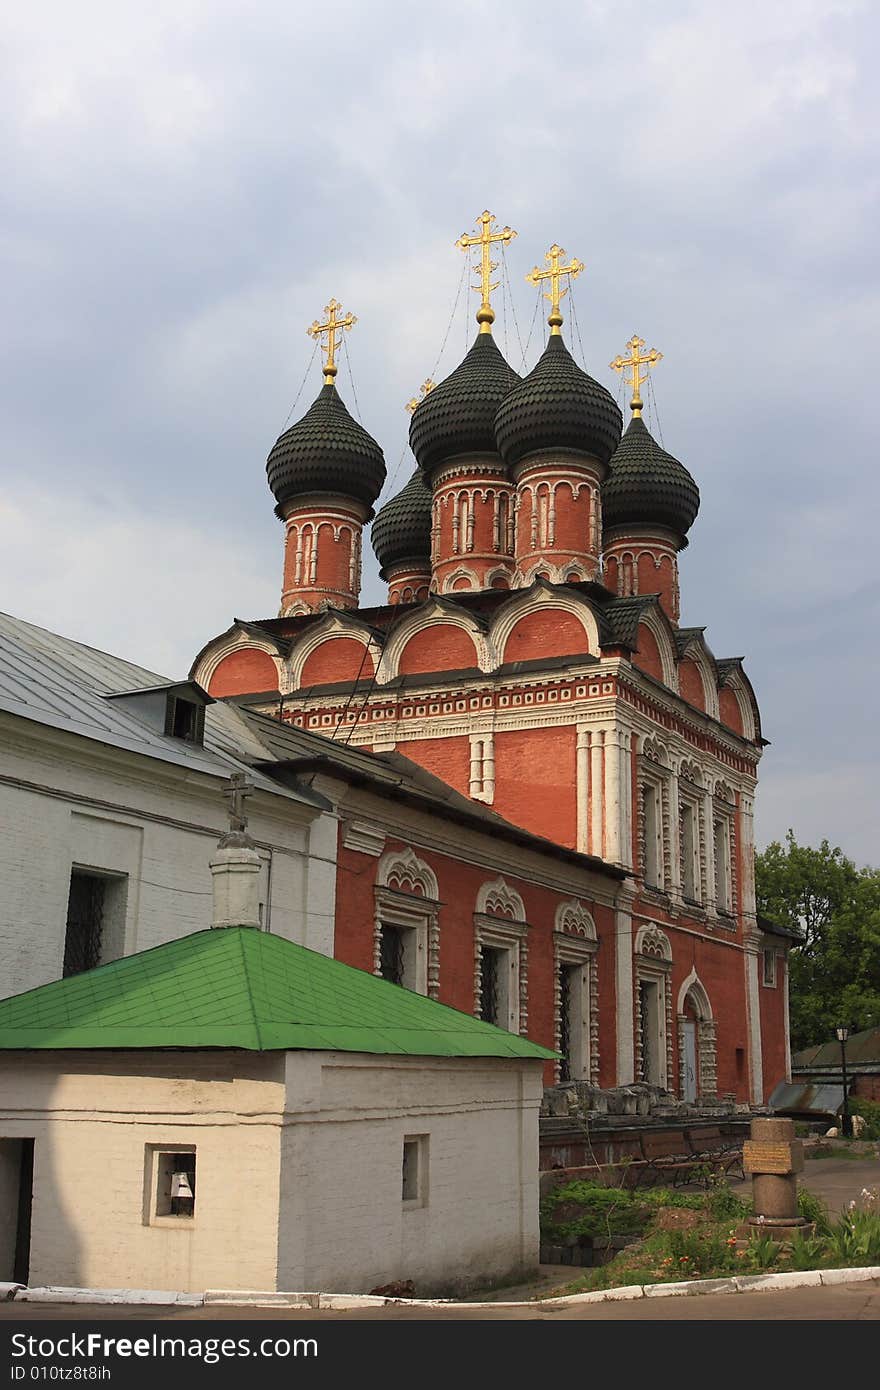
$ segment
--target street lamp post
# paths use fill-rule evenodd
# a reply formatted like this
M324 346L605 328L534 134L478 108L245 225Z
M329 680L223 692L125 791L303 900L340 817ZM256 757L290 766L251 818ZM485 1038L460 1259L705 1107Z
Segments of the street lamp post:
M846 1044L849 1033L849 1028L844 1025L836 1027L836 1035L840 1043L841 1052L843 1100L841 1119L841 1126L843 1137L852 1137L852 1123L849 1110L848 1087L846 1060Z

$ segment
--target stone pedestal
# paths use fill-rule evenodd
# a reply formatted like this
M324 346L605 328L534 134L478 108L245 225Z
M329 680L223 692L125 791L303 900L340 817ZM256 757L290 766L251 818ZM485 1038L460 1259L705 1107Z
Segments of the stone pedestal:
M797 1192L797 1175L804 1167L802 1142L794 1137L794 1122L786 1119L754 1118L751 1123L751 1137L743 1146L744 1171L752 1176L754 1213L748 1224L756 1233L769 1234L778 1239L788 1239L797 1231L809 1225L798 1213Z

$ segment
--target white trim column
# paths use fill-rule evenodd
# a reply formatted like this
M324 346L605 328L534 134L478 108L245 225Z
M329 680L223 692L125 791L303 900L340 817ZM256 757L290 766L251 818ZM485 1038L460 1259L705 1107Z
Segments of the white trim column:
M603 857L603 829L604 809L603 798L604 776L604 731L594 729L591 734L590 805L590 841L589 852L598 857Z
M627 893L619 895L615 913L615 973L616 995L616 1085L631 1084L635 1078L634 1023L634 990L632 896Z
M590 801L590 730L587 724L577 724L576 762L577 850L584 853L588 852L590 840L589 829Z
M748 1062L750 1086L750 1104L761 1105L763 1101L763 1068L759 981L759 945L757 939L746 940L744 954L745 970L746 1004L749 1046Z
M616 727L604 730L605 759L604 764L604 809L605 831L605 859L616 864L621 863L621 764L620 732Z

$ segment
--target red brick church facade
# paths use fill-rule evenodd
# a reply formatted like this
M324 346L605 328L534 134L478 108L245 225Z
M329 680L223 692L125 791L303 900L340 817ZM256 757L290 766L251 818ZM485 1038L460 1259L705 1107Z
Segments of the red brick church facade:
M755 695L738 658L715 658L700 627L680 627L678 558L697 513L700 494L685 467L656 444L642 420L637 390L627 431L612 395L576 365L553 318L547 348L522 380L502 357L484 312L477 339L459 366L414 409L410 438L418 466L408 484L378 512L370 535L390 591L386 606L359 607L361 538L384 479L383 453L342 404L331 373L313 406L272 448L267 471L287 537L280 616L231 626L201 651L191 673L213 696L234 698L349 748L405 757L469 800L534 836L535 854L523 850L523 870L486 881L462 824L442 854L414 829L392 847L423 867L389 885L376 881L379 863L341 820L336 920L336 954L353 964L384 972L378 896L405 923L408 896L430 900L434 943L430 993L459 1008L492 1011L485 979L502 971L503 1023L545 1044L572 1048L563 1072L610 1085L648 1079L687 1099L725 1094L759 1105L788 1070L786 940L759 928L755 910L753 808L762 737ZM549 841L584 871L577 896L549 886L536 866ZM592 1043L577 1051L570 1039L583 1030Z

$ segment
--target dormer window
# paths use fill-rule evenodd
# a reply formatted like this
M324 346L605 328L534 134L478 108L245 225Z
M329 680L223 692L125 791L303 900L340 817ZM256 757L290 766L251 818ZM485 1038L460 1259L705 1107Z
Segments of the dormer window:
M179 693L169 691L167 698L165 731L168 735L201 745L203 741L204 731L204 705L187 698Z
M103 698L117 702L119 706L153 729L156 733L201 746L204 741L205 707L215 701L195 681L184 681L120 692L108 692Z

